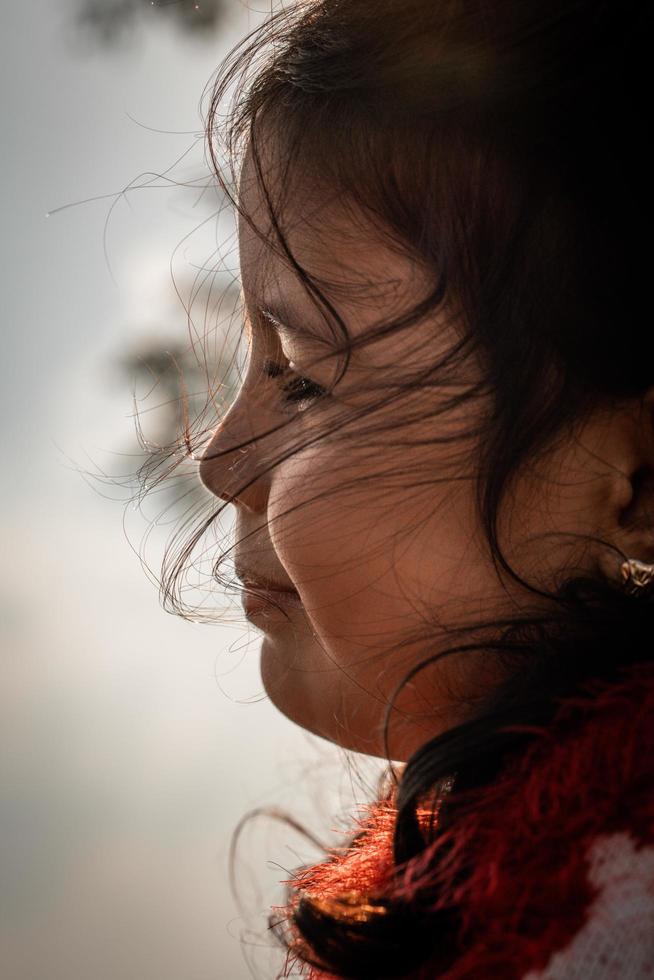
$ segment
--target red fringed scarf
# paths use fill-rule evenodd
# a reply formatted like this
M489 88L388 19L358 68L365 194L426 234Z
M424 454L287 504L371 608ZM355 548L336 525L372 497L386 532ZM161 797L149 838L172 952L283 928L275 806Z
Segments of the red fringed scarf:
M407 867L399 880L391 881L394 810L393 798L370 805L358 828L363 834L347 847L334 849L326 861L298 872L290 882L292 893L289 907L273 909L293 928L290 914L302 893L325 904L346 893L361 895L371 903L383 894L419 904L424 883L438 886L436 908L455 902L461 913L460 958L444 972L427 962L405 975L410 980L654 980L654 664L637 664L624 670L620 682L592 681L580 696L563 699L551 726L529 728L538 734L503 775L479 794L474 812L462 816ZM307 980L338 980L332 974L305 966ZM283 978L301 965L291 945ZM446 860L439 860L440 848L447 838L453 846ZM471 869L457 885L457 869Z

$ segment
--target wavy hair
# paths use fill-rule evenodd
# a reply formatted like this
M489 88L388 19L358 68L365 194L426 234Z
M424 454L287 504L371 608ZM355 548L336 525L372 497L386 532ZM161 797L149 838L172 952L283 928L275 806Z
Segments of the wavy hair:
M523 579L502 553L497 516L521 467L578 426L594 408L642 396L654 380L651 331L643 316L649 297L648 221L643 210L649 196L650 162L642 137L649 35L646 5L578 0L305 0L275 13L230 52L212 85L206 122L208 148L217 180L241 216L259 233L235 191L245 152L250 149L273 230L266 246L280 250L312 301L338 325L338 350L346 359L355 344L316 281L294 256L283 231L286 202L267 179L261 160L273 141L279 172L312 174L429 272L430 293L400 319L382 324L363 340L409 328L428 313L457 308L457 342L418 384L432 385L474 351L484 367L483 387L492 405L473 433L474 482L479 516L495 564L534 596L533 608L512 618L480 621L454 630L451 644L406 675L405 685L438 658L480 649L503 660L508 680L470 709L466 722L427 742L408 760L398 788L394 859L399 868L416 859L429 844L417 818L418 802L454 774L454 790L442 803L437 827L452 826L466 791L491 782L532 736L508 729L517 722L548 724L562 695L578 690L590 677L617 678L627 663L650 657L654 610L650 595L629 596L610 580L567 567L551 589ZM436 919L390 901L378 915L361 895L361 916L328 914L307 896L295 909L294 927L305 940L300 957L345 978L401 977L439 950L445 965L455 957L456 907ZM223 505L206 519L164 569L164 590L170 606L185 616L176 588L190 554ZM448 400L444 411L480 393L473 386ZM187 448L208 436L201 430L185 436ZM588 538L587 543L618 551L607 541Z

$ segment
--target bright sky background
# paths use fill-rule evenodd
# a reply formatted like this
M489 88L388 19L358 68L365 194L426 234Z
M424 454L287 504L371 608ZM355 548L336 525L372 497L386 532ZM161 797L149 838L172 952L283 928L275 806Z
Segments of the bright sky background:
M285 806L322 837L337 826L341 809L367 797L352 786L341 752L289 723L264 698L258 673L257 632L245 621L228 626L194 626L166 614L123 533L123 504L90 487L75 468L104 464L133 445L130 392L112 379L110 364L139 334L183 328L183 313L170 285L171 252L206 214L193 209L194 194L165 189L136 191L116 205L107 232L113 282L103 252L103 233L111 198L46 214L86 198L118 192L144 171L165 171L201 131L198 103L203 89L228 47L262 16L235 2L230 25L211 42L190 39L161 20L124 49L84 48L69 29L73 0L5 4L2 11L3 175L2 183L3 439L0 704L0 968L7 980L235 980L273 976L279 961L265 947L265 912L280 896L285 870L316 856L298 835L276 822L256 822L245 831L239 877L250 911L243 920L227 883L229 840L241 816L256 806ZM136 546L148 524L132 510L127 528ZM202 169L200 143L176 178ZM378 768L369 760L356 760L371 780ZM196 261L182 248L177 263ZM186 134L163 135L143 126ZM256 944L241 948L244 933ZM225 259L237 268L234 250Z

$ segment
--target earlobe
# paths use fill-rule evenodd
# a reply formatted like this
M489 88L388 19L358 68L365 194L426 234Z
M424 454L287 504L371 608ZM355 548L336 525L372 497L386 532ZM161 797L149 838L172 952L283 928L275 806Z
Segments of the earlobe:
M618 522L627 537L632 538L631 551L637 546L637 541L641 541L641 548L652 549L654 559L654 464L647 463L638 467L630 476L631 496L629 504L620 511Z
M615 543L629 556L647 562L654 561L654 387L648 390L635 404L635 411L625 413L629 423L619 429L623 434L622 456L625 461L624 474L626 497L615 515L620 539Z

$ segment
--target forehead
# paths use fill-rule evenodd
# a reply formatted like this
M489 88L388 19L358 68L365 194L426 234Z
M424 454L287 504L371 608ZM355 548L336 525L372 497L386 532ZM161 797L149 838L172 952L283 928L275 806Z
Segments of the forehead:
M396 316L413 306L426 288L425 275L418 262L358 209L323 183L303 172L296 176L291 168L280 169L269 152L261 156L263 188L249 147L240 173L239 192L240 209L246 214L239 214L239 253L242 283L246 304L280 306L318 314L294 264L298 264L343 319L351 335L382 320ZM275 222L281 231L285 244L280 243ZM284 245L290 250L290 256L285 253Z

